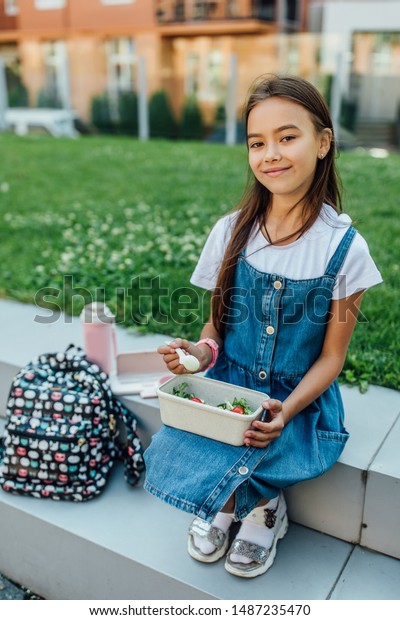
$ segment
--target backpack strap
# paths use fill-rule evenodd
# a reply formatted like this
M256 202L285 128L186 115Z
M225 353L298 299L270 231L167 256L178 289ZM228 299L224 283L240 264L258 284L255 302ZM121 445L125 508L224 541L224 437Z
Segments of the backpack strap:
M82 358L84 366L85 372L90 375L99 382L110 413L112 413L116 420L120 420L124 423L126 432L127 440L124 446L118 443L118 433L117 428L113 439L114 445L118 450L120 459L124 462L124 475L126 482L132 486L137 484L145 468L141 441L136 431L137 427L137 419L134 413L130 411L116 398L111 389L110 382L108 375L102 371L97 371L95 366L91 365L83 354ZM77 355L81 355L80 351Z
M138 483L142 473L145 469L145 465L143 455L143 448L139 437L136 431L137 427L137 419L133 412L129 410L117 399L113 395L114 411L118 414L118 418L124 422L127 438L126 444L120 447L120 457L124 464L124 476L127 483L134 487Z
M112 413L116 420L120 420L124 423L126 431L127 441L125 445L118 444L118 433L117 428L114 437L114 445L118 449L119 455L124 464L124 475L126 482L132 486L137 484L145 468L141 441L136 431L137 427L137 419L133 412L129 411L115 396L112 392L108 375L102 371L97 371L90 363L84 355L82 358L85 372L97 380L107 402L107 407L110 413Z

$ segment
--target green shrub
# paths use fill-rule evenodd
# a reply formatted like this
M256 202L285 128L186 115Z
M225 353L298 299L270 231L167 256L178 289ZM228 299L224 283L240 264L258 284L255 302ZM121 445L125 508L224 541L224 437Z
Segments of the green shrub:
M22 82L8 91L8 104L10 108L17 107L29 107L29 98L27 89Z
M92 123L100 132L105 133L113 133L114 129L114 126L111 115L110 103L108 95L106 93L96 96L92 99L91 108L91 119Z
M18 67L11 66L11 67L6 66L5 68L6 80L8 96L8 103L9 107L28 107L29 103L29 98L28 91L26 87L22 81L18 71Z
M340 120L340 124L346 129L350 131L354 131L356 126L357 116L357 103L353 101L343 98L341 104Z
M215 113L214 124L218 126L224 125L226 121L226 110L225 103L221 102L217 105Z
M178 131L177 123L172 112L167 95L165 91L160 90L154 93L151 98L149 104L149 115L150 133L151 137L168 138L176 138Z
M130 92L128 91L120 93L118 106L119 116L119 128L121 133L138 136L138 98L136 93L132 91Z
M204 126L200 108L195 98L186 99L183 109L180 133L181 138L191 140L202 140L204 132Z

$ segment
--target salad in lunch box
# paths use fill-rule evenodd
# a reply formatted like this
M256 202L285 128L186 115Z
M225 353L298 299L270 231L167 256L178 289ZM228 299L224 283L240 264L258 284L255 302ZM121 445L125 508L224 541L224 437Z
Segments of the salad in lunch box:
M231 402L227 400L224 402L217 405L211 405L225 410L244 415L252 415L254 412L248 404L245 398L239 398L241 399L235 397ZM173 395L190 400L194 402L205 404L210 404L191 393L187 391L188 385L186 382L184 382L173 388Z

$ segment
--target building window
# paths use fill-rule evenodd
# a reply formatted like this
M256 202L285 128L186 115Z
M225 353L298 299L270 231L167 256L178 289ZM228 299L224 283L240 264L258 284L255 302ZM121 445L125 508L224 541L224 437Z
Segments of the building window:
M45 70L45 81L44 88L40 91L38 103L39 107L62 108L68 109L71 107L70 98L70 94L69 73L66 46L64 41L50 41L43 44L43 51Z
M237 17L241 17L240 11L240 7L237 0L228 0L227 5L227 16L231 18Z
M64 8L66 4L66 0L35 0L35 5L36 9L41 10L57 9Z
M199 59L199 55L194 52L189 52L187 59L187 67L185 85L185 92L188 97L197 96L198 91L199 87L199 70L200 66Z
M218 2L203 1L199 1L195 0L193 9L194 11L194 19L210 19L216 11L218 7Z
M373 74L378 75L394 75L398 74L400 66L400 35L397 33L374 33L374 41L373 52L370 65L369 66Z
M104 5L122 5L131 4L136 0L101 0L101 3Z
M184 21L185 17L185 2L181 1L177 1L175 5L175 17L176 21Z
M220 50L213 50L207 54L201 56L195 52L190 52L187 58L187 65L185 87L185 92L188 97L194 96L200 101L217 102L223 98L222 74L222 65L223 57Z
M275 16L276 4L275 0L253 0L252 7L253 17L269 21L275 21Z
M136 53L135 40L129 37L122 37L109 40L106 45L107 62L108 72L108 90L110 98L112 116L114 120L118 120L118 107L120 94L127 92L132 92L135 88L135 79Z
M299 44L297 37L289 36L287 39L287 47L285 56L286 66L286 70L288 73L297 74L299 70L300 55Z
M4 11L6 15L12 16L18 14L19 12L18 0L5 0L4 7Z
M203 96L203 100L213 101L217 101L221 100L223 96L222 81L222 68L223 56L221 51L215 49L209 53L208 58L204 89Z
M298 20L298 13L297 15L298 7L298 0L287 0L286 5L286 20L289 22L297 22Z

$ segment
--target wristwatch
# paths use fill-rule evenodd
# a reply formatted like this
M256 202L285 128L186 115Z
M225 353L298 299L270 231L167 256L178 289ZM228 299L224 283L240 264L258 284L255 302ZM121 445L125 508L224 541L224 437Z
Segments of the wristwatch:
M219 346L215 340L210 338L200 339L196 344L196 346L202 344L207 344L210 348L212 352L212 359L210 363L205 370L212 368L215 364L217 360L219 352Z

